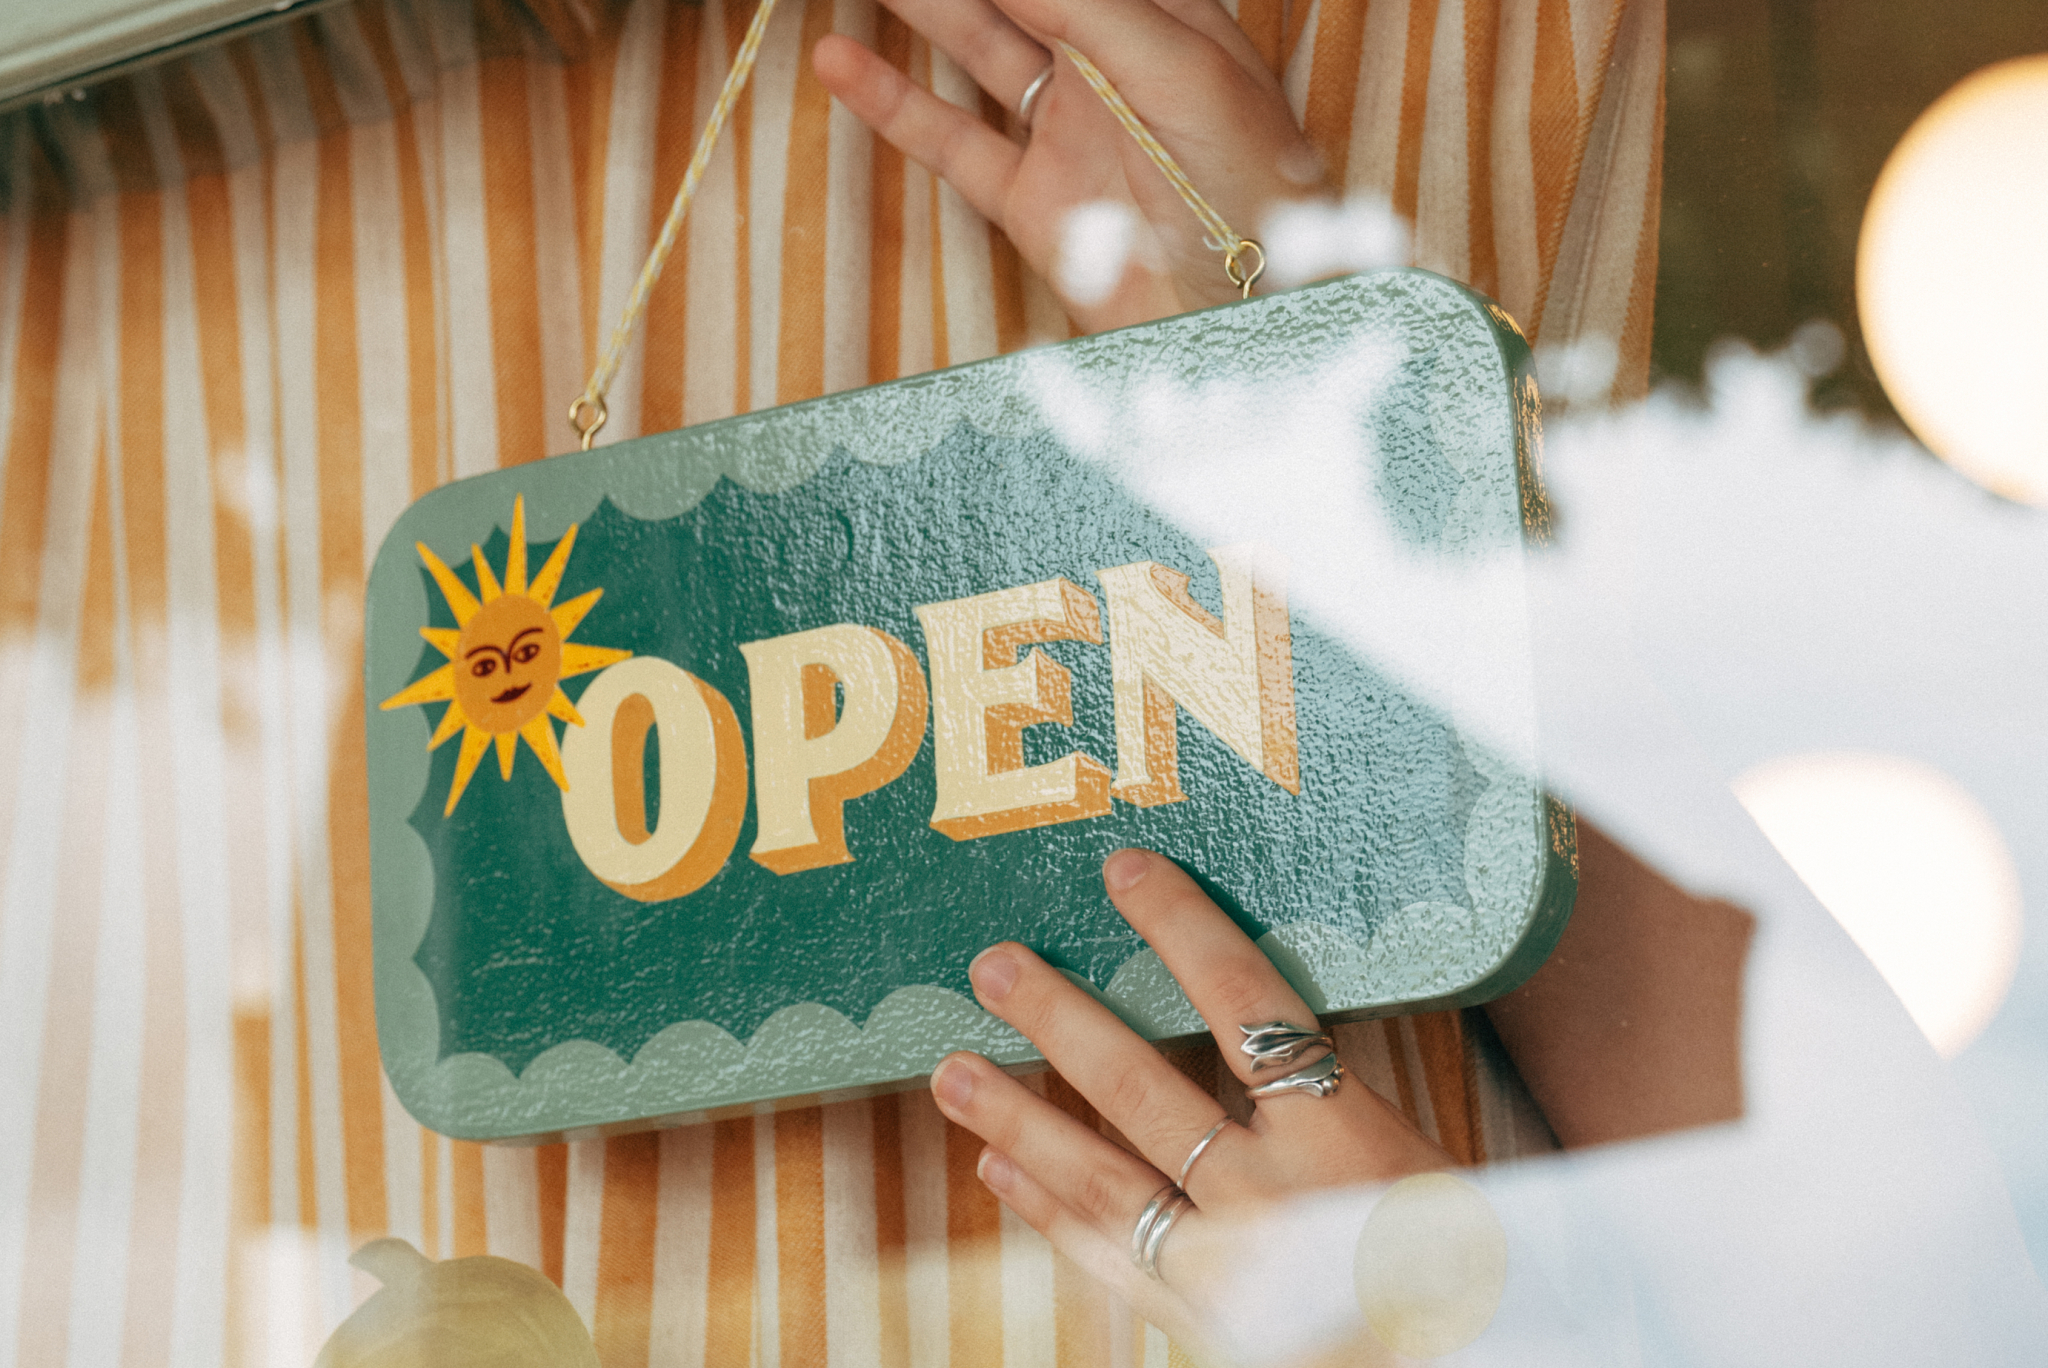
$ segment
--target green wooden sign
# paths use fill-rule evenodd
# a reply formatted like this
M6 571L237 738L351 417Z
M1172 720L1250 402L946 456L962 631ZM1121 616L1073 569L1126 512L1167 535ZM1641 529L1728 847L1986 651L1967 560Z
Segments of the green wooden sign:
M385 1066L400 1100L426 1125L460 1137L502 1139L596 1133L904 1085L959 1047L1017 1066L1036 1060L1028 1043L972 1003L965 968L999 939L1028 942L1154 1040L1202 1029L1178 988L1105 899L1099 863L1126 844L1160 849L1193 871L1322 1012L1351 1018L1487 1000L1523 980L1554 945L1574 896L1570 821L1535 782L1522 565L1535 406L1526 343L1496 307L1435 275L1388 271L473 478L429 494L402 515L371 570L365 660L378 1025ZM1487 700L1488 736L1464 731L1412 683L1414 661L1439 658ZM1389 573L1440 585L1420 630Z

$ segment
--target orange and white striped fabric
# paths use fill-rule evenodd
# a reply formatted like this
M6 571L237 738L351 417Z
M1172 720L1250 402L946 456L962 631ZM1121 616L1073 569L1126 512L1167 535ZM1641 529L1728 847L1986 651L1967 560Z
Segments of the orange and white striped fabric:
M365 562L402 508L438 483L568 448L565 413L630 285L752 5L651 0L356 0L0 121L0 1184L0 1367L302 1364L375 1284L346 1261L368 1239L397 1234L435 1258L490 1251L544 1270L578 1308L606 1365L1155 1365L1176 1354L998 1207L972 1175L978 1143L944 1123L922 1092L565 1147L483 1148L424 1133L396 1104L379 1071L371 987L359 642ZM1415 221L1418 261L1488 290L1543 341L1617 340L1622 394L1645 377L1657 222L1663 20L1656 0L1243 0L1237 9L1345 188L1383 194ZM612 398L611 441L977 358L1069 331L1053 298L955 194L870 136L817 85L802 54L828 29L857 35L947 98L997 114L955 67L869 0L810 0L785 6ZM1455 1014L1345 1029L1354 1067L1460 1156L1477 1162L1542 1142ZM1086 1112L1057 1079L1038 1080L1052 1098ZM1181 1059L1213 1081L1213 1055Z

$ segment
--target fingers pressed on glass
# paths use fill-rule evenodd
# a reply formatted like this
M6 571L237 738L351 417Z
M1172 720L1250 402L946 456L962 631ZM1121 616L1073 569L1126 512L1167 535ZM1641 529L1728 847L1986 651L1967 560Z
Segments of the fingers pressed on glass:
M1292 1042L1293 1059L1280 1059L1291 1044L1285 1031L1266 1031L1255 1041L1275 1052L1264 1068L1244 1047L1248 1038L1244 1030L1279 1023L1313 1034L1321 1029L1313 1013L1264 954L1181 868L1164 857L1148 851L1126 850L1112 855L1104 866L1105 886L1122 915L1157 953L1213 1033L1226 1062L1239 1079L1252 1087L1276 1080L1313 1064L1327 1049L1301 1041Z
M1060 1075L1164 1175L1177 1174L1191 1150L1225 1113L1220 1104L1094 999L1026 948L1011 943L993 947L972 965L971 977L983 1005L1030 1038ZM1249 1137L1233 1126L1214 1140L1202 1164L1209 1179L1231 1166L1223 1156ZM1008 1080L1035 1103L1062 1118L1067 1114Z
M1185 1313L1164 1282L1147 1279L1130 1259L1128 1231L1120 1234L1098 1230L1060 1202L1053 1193L999 1150L991 1147L983 1152L977 1171L985 1187L1072 1262L1126 1300L1142 1317L1156 1325L1171 1325ZM1168 1235L1188 1235L1198 1213L1188 1212ZM1162 1245L1157 1262L1163 1276L1173 1263L1169 1251ZM1130 1214L1133 1225L1139 1212Z
M983 1006L1030 1038L1058 1073L1167 1176L1177 1173L1191 1147L1225 1114L1220 1104L1127 1027L1113 1013L1024 946L1005 942L986 951L970 967L970 979ZM1229 1149L1219 1136L1216 1149Z
M1003 1153L1066 1206L1106 1236L1129 1231L1144 1206L1168 1180L1157 1169L1124 1150L978 1056L957 1053L944 1060L933 1076L932 1091L942 1112Z
M991 0L883 0L889 9L967 72L977 83L1014 113L1027 87L1048 65L1052 57L1045 47L1019 29Z
M927 91L863 45L842 35L828 35L815 46L812 62L822 84L860 119L899 150L952 185L984 217L1001 224L1004 197L1022 155L1018 146L971 114Z

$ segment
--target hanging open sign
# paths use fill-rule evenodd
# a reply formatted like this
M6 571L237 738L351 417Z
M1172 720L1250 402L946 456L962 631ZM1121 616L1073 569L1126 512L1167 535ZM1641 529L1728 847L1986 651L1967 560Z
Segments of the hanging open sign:
M1528 467L1536 420L1526 344L1494 306L1437 276L1388 271L474 478L429 494L402 515L369 581L366 664L377 1007L384 1062L398 1096L424 1124L461 1137L507 1139L594 1133L903 1085L959 1047L1017 1066L1037 1058L1028 1043L972 1003L966 964L996 940L1025 941L1154 1040L1203 1030L1177 986L1106 901L1098 867L1121 846L1156 848L1189 867L1326 1016L1357 1017L1484 1001L1524 980L1554 945L1574 896L1571 823L1536 782L1522 531L1540 502Z

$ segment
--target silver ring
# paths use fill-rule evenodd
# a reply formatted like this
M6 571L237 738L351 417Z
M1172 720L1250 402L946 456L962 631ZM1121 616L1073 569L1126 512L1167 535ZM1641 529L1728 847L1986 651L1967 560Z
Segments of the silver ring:
M1187 1178L1198 1159L1215 1138L1230 1122L1231 1118L1227 1116L1216 1122L1195 1145L1188 1155L1175 1181L1177 1187L1185 1189Z
M1343 1076L1343 1069L1334 1050L1295 1073L1248 1090L1247 1096L1254 1099L1272 1098L1291 1092L1300 1092L1324 1099L1336 1092Z
M1290 1063L1318 1045L1335 1050L1333 1036L1321 1029L1300 1027L1284 1021L1272 1021L1253 1025L1240 1025L1239 1029L1245 1037L1238 1048L1252 1060L1251 1072L1255 1074L1269 1067L1279 1067Z
M1017 115L1021 127L1028 133L1031 129L1034 105L1052 76L1057 62L1049 61L1045 68L1028 85L1019 101Z
M1170 1184L1157 1192L1141 1213L1133 1229L1131 1255L1133 1263L1148 1277L1155 1281L1163 1281L1157 1267L1157 1259L1165 1238L1180 1215L1194 1206L1192 1199L1176 1185Z
M1142 1267L1142 1252L1147 1234L1162 1208L1180 1189L1175 1185L1170 1184L1157 1191L1140 1214L1133 1228L1131 1253L1133 1261Z

